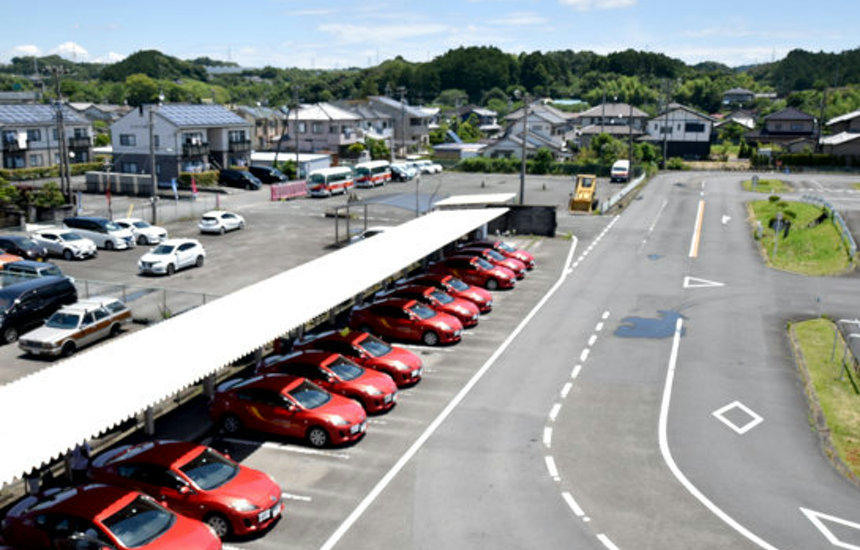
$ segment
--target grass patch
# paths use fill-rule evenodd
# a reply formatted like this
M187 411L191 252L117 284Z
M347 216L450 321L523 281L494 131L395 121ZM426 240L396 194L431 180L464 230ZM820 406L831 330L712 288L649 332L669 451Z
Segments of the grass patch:
M792 324L792 329L801 352L819 405L824 415L833 445L839 457L856 476L860 475L860 395L855 394L847 373L840 377L844 348L844 344L840 334L836 342L835 356L831 361L831 354L834 350L834 324L826 319L815 319ZM849 353L849 365L854 362ZM857 375L852 374L857 382Z
M839 232L829 218L813 228L807 226L823 212L820 207L810 204L798 202L766 201L754 201L748 204L754 218L761 223L763 230L762 236L759 242L770 266L784 270L807 275L830 275L844 272L854 265L852 260ZM780 210L784 212L791 212L795 214L789 234L787 238L780 233L776 254L774 256L774 231L769 227L769 223Z
M774 179L759 179L756 187L752 187L752 180L747 180L740 182L744 190L763 193L774 193L790 191L792 189L780 180Z
M860 183L855 183L854 185L853 183L853 188L857 190L860 190Z

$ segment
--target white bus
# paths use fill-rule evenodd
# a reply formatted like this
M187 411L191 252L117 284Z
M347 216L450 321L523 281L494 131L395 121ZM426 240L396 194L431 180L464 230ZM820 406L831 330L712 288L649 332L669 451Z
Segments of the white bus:
M352 169L348 167L331 167L313 171L308 175L307 182L308 191L311 196L319 196L326 197L340 193L345 193L348 189L352 188L354 183Z
M357 164L354 168L355 174L355 185L358 187L370 187L379 186L391 181L391 177L390 162L383 160L366 162Z

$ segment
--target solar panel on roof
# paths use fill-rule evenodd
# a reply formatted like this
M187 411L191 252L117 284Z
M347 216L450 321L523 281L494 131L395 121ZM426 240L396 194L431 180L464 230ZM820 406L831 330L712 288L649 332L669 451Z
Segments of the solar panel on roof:
M160 106L159 114L177 126L214 126L237 125L247 126L247 122L237 115L219 105L195 105L172 104Z
M0 123L11 124L39 124L50 123L56 121L56 108L52 105L0 105ZM68 123L87 123L87 121L81 118L76 112L64 104L62 110L64 120Z

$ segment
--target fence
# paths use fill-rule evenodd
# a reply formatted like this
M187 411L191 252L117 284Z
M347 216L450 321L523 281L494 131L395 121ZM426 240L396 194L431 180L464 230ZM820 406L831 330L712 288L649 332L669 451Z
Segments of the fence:
M617 204L640 184L646 178L644 173L638 177L629 182L624 188L604 202L601 206L601 212L606 212Z
M189 291L132 285L94 280L85 280L77 279L75 283L80 297L103 296L111 296L120 298L128 305L132 312L132 318L136 323L145 324L153 324L205 304L210 301L219 297L218 295Z
M832 222L840 232L843 240L848 247L850 257L854 257L857 252L857 245L845 222L841 215L829 202L822 198L817 196L804 194L800 197L803 201L823 207L830 211Z
M270 185L271 200L274 201L307 196L308 192L306 182L302 180Z

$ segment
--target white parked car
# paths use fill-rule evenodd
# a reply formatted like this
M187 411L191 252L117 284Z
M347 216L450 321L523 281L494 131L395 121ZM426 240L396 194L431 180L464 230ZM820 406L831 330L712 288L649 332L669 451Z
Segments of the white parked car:
M190 266L203 267L206 252L200 242L194 239L175 238L166 240L155 247L141 257L138 262L139 274L162 274L171 275L176 271Z
M128 230L121 227L108 218L93 216L74 216L65 218L63 222L64 227L93 240L99 248L103 248L107 250L122 250L134 248L136 244L133 234Z
M226 211L216 210L204 213L198 225L199 230L203 233L218 233L222 234L228 231L236 229L243 229L246 225L243 217L237 214Z
M419 160L413 162L413 166L414 166L419 170L421 174L438 174L443 171L443 167L440 164L431 162L430 160Z
M111 297L95 297L80 300L76 303L64 306L56 312L40 327L23 335L18 342L20 348L26 352L36 355L69 356L82 347L109 336L115 336L121 332L123 326L131 321L131 311L121 300Z
M139 218L121 218L113 221L118 225L123 228L130 230L134 236L138 245L157 244L167 239L168 235L167 231L162 227L152 225L145 221Z
M30 233L31 237L39 243L47 248L49 254L61 257L66 260L92 258L97 256L97 248L95 242L90 239L86 238L71 230L63 229L44 229Z

